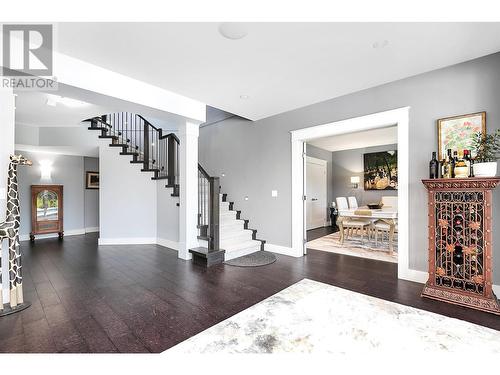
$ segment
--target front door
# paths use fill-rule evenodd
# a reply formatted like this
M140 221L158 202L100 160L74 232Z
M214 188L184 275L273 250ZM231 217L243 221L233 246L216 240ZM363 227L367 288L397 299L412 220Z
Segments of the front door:
M310 157L307 157L306 168L306 226L307 230L325 226L327 215L327 162L323 160Z

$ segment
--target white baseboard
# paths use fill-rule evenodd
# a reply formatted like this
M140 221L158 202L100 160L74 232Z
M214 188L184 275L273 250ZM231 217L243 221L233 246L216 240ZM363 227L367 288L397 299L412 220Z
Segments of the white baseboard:
M297 254L294 250L293 248L279 245L277 245L266 243L263 248L267 251L285 255L289 256L298 257L302 256L302 254Z
M99 231L99 227L88 227L90 228L85 228L85 232L88 233L100 232Z
M98 241L98 245L123 245L144 244L156 244L157 239L154 237L126 237L124 238L99 238Z
M179 242L174 241L162 238L157 238L157 239L156 243L161 246L162 246L178 251L180 247L180 246Z
M401 279L414 282L421 283L425 284L428 280L428 272L415 270L413 269L407 269L404 271L402 273L400 269L398 272L398 278Z
M493 284L492 287L493 291L497 297L500 296L500 285L497 285Z
M74 230L65 230L64 232L64 236L82 235L85 234L85 229L76 229ZM50 233L52 234L47 234L35 235L36 239L54 238L58 237L58 233ZM29 234L24 234L26 235L20 235L20 241L26 241L30 239Z

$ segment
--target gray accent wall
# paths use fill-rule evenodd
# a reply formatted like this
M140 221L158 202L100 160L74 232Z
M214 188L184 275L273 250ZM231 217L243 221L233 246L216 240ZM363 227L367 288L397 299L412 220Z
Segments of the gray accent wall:
M387 145L347 150L332 152L332 166L333 184L332 188L333 200L337 197L342 197L355 196L359 205L365 205L368 203L379 202L382 196L397 196L397 190L384 190L380 191L374 190L364 190L363 181L364 160L363 155L366 153L397 150L397 144L391 145ZM360 182L358 189L353 188L350 182L350 176L359 176Z
M63 185L64 231L80 231L84 229L84 186L83 179L84 161L82 156L71 156L42 153L20 152L15 153L20 153L30 159L34 164L30 167L23 167L18 169L19 187L21 215L20 235L25 239L31 231L31 185L46 184L54 184ZM40 162L45 160L52 161L52 170L50 180L41 180Z
M421 182L428 174L428 162L432 152L437 150L436 119L480 111L487 111L487 128L490 132L500 126L500 53L484 57L354 93L253 122L239 118L230 118L214 125L201 128L199 154L200 162L210 174L220 176L225 172L225 177L221 178L222 189L251 222L251 227L259 230L259 237L271 244L291 247L291 152L290 131L393 109L410 106L409 154L410 158L409 195L410 205L409 262L412 269L427 271L427 224L426 191ZM500 285L500 198L500 191L496 191L494 202L494 247L495 283ZM271 190L278 190L278 198L271 197Z
M87 230L99 227L99 189L84 189L84 226ZM99 172L99 159L90 157L84 157L84 170L83 172L84 186L86 186L86 172Z

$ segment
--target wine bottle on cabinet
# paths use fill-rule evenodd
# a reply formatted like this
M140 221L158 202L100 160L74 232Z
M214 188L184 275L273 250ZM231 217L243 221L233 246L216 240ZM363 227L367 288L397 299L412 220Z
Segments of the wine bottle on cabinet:
M446 154L444 161L443 159L442 168L442 178L451 178L451 168L449 156L449 152L448 154Z
M447 178L453 178L455 177L454 173L455 165L455 160L452 154L452 150L450 149L447 150L448 154L448 158L450 166L449 165L450 173L450 177Z
M435 179L439 177L439 164L436 158L436 152L432 152L432 159L430 160L429 167L429 178L431 179Z

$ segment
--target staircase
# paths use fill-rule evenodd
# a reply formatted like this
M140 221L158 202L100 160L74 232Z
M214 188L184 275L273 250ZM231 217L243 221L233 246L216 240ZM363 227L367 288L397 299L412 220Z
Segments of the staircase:
M234 202L227 202L227 195L220 193L220 178L211 176L198 164L198 236L200 247L188 250L193 256L193 262L206 267L265 249L264 248L265 241L256 238L257 230L248 228L248 220L241 219L241 211L234 210ZM131 163L142 164L141 172L153 173L151 180L166 180L166 188L172 189L171 196L178 197L180 192L179 179L179 153L180 141L174 133L165 134L140 115L126 112L121 112L94 117L84 121L90 123L89 130L100 132L99 139L110 139L109 147L121 147L120 155L132 157Z

